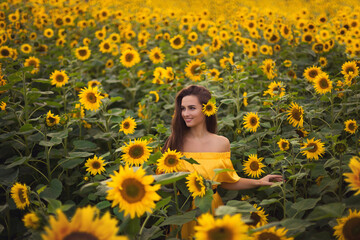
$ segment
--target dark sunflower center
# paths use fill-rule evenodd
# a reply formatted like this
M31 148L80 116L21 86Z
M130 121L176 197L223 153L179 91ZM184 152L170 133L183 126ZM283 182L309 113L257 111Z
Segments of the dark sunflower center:
M164 161L166 165L170 167L172 166L176 166L178 162L178 158L177 160L176 156L172 155L168 155L165 160L166 161Z
M206 111L212 111L213 109L212 105L207 105L206 107Z
M37 67L35 66L37 66L37 62L33 60L31 60L27 63L31 66Z
M59 25L63 25L63 20L61 18L57 18L59 19L56 19L56 24Z
M129 129L130 127L130 123L128 122L124 122L123 125L124 130L125 129Z
M110 50L110 45L107 43L104 44L104 49L108 50L109 48Z
M343 143L337 143L335 146L335 150L337 153L341 153L340 154L345 152L346 150L346 145Z
M217 76L217 74L214 70L212 73L211 71L211 76L213 76L213 77Z
M283 31L286 36L289 32L289 29L286 27L284 27L284 31Z
M128 53L127 55L126 53L125 60L126 62L130 62L134 59L134 55L132 53Z
M173 44L176 45L180 45L181 44L181 40L178 36L175 40L174 38Z
M251 212L250 219L253 221L247 225L250 225L255 226L259 223L261 219L259 215L255 212Z
M272 35L271 39L270 37L270 42L273 42L277 40L278 39L276 35Z
M101 165L99 161L94 161L92 164L92 168L94 169L98 169L102 166Z
M283 150L284 149L288 148L288 143L286 142L282 142L281 147L282 145Z
M350 66L351 67L346 68L345 72L348 74L351 72L354 73L355 72L354 68Z
M131 178L124 180L124 182L122 184L122 190L120 190L120 192L125 201L126 201L129 203L135 203L141 201L145 195L145 189L143 184L137 180L132 178Z
M200 180L196 179L195 182L195 186L198 192L199 190L199 193L202 189L201 183Z
M10 55L10 51L7 49L2 49L1 51L1 55L4 56L9 56Z
M55 80L58 82L63 82L64 80L64 76L59 74L58 76L57 74Z
M318 74L318 71L316 70L311 70L310 72L309 70L309 75L311 78L315 78Z
M214 44L214 48L216 48L217 47L219 43L218 44L218 40L215 40L213 46Z
M73 232L71 233L62 239L65 240L97 240L99 239L95 236L89 233L83 232Z
M327 79L323 78L319 81L319 84L320 88L324 89L328 89L329 88L329 84Z
M272 65L268 64L266 66L266 72L270 72L271 68L271 66Z
M221 240L233 239L233 235L232 231L225 227L216 227L212 229L208 232L208 233L207 239L216 240L222 239Z
M315 153L318 149L318 147L316 143L311 143L307 145L308 148L312 147L314 148L307 150L310 152Z
M268 232L264 232L262 233L258 236L258 240L281 240L281 238L275 234L273 233Z
M83 49L79 50L78 52L80 56L86 56L87 54L87 50Z
M29 49L28 45L27 47L26 45L24 48L24 51L28 51Z
M50 116L49 118L48 116L48 120L51 124L55 122L55 118L54 118Z
M298 111L300 110L296 108L292 110L291 115L294 120L299 121L301 120L301 115L302 115L300 111Z
M306 39L304 40L308 42L312 41L312 36L310 35L307 35L307 37L306 35L304 39Z
M346 240L355 240L360 239L360 227L359 229L360 223L360 217L354 217L348 220L347 220L343 227L343 234Z
M191 74L195 75L199 75L201 72L200 67L199 69L200 65L198 64L194 64L191 68L190 70Z
M249 123L250 121L250 125L252 126L256 126L256 125L258 122L256 118L255 117L251 117Z
M250 168L252 171L256 171L259 170L259 165L257 161L252 161L250 164Z
M24 189L19 189L18 196L21 203L26 203L26 198L23 196L28 193L25 192L27 191L22 190Z
M97 102L97 98L94 93L88 93L87 96L87 101L91 103L96 103Z
M155 53L154 56L154 58L158 60L159 59L161 59L160 55L158 54L160 53Z
M138 145L136 145L132 146L129 150L129 154L131 157L132 158L136 159L141 158L144 154L144 148L142 146Z
M355 129L355 124L353 123L349 123L348 125L348 129L352 131L356 130Z

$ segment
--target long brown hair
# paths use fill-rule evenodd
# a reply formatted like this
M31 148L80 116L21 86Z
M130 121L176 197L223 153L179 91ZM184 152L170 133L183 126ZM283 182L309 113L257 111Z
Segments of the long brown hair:
M175 102L175 111L174 116L172 120L171 127L172 132L168 139L167 139L163 148L162 152L166 151L169 147L172 150L182 151L184 135L190 128L186 126L185 122L182 117L181 105L183 97L187 96L192 95L197 97L201 105L206 104L211 98L211 94L209 90L202 86L191 85L179 91L176 97ZM206 126L207 130L211 133L216 133L217 129L217 122L216 115L209 116L211 117L206 116L205 123L206 121Z

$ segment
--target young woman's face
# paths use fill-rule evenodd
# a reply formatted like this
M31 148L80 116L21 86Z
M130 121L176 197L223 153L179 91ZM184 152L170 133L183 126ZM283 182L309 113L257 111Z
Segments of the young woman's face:
M193 127L201 124L205 124L205 118L206 118L202 111L202 106L197 97L193 95L189 95L182 98L181 107L181 111L182 117L186 123L187 127Z

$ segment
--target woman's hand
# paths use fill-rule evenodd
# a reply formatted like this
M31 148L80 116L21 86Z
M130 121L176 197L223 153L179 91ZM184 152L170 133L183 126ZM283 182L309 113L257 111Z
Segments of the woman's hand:
M260 179L259 180L260 186L269 186L273 184L274 182L278 182L283 181L283 177L280 175L272 175L270 174Z

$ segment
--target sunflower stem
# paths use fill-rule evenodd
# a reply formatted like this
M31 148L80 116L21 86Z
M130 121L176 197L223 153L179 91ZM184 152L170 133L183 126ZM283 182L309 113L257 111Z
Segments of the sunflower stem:
M46 164L47 168L48 178L47 177L48 182L50 181L51 177L50 161L49 152L49 147L47 146L45 146L45 151L46 157L45 155L46 160ZM47 139L47 130L45 126L44 137L45 142L49 141Z
M139 232L140 237L141 236L146 224L149 219L151 215L152 214L147 213L146 219L144 221Z
M342 174L343 176L342 161L343 163L342 159L342 155L340 155L339 160L339 199L341 203L342 201L342 184L343 178Z
M178 203L177 190L176 184L174 181L173 185L174 191L174 197L176 205L176 210L179 215L180 210L179 209Z

